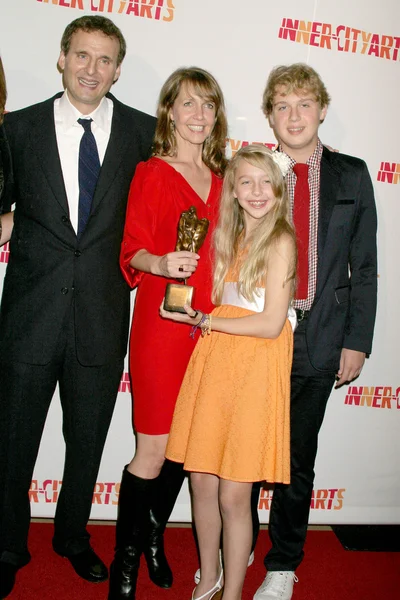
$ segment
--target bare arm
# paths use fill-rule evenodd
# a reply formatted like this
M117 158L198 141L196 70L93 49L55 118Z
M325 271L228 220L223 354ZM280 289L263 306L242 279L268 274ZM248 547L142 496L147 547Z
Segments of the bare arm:
M10 240L13 228L13 220L14 216L13 212L9 212L0 216L0 246L4 244Z
M263 312L237 318L212 317L212 330L229 334L265 338L277 338L280 334L286 321L292 286L290 282L286 281L288 274L291 270L293 264L295 253L294 243L288 235L284 235L270 250L267 266L267 276L265 288L265 302ZM163 318L168 318L178 322L195 325L200 321L202 314L198 315L194 318L195 311L188 307L188 316L177 313L165 312L161 306L160 313Z

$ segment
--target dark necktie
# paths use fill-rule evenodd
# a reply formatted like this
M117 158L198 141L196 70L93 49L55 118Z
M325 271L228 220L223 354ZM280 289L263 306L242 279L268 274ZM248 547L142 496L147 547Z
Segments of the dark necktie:
M310 193L308 179L308 172L309 168L307 164L296 163L292 168L296 176L296 182L294 192L293 221L296 233L298 253L297 281L296 299L307 299L308 293L309 264L308 260L309 242L310 210Z
M95 139L91 129L92 119L85 119L79 118L78 122L84 129L84 133L81 139L79 153L79 165L78 169L79 191L78 224L78 230L77 234L78 238L81 236L87 224L89 217L93 198L100 171L100 163L98 151Z

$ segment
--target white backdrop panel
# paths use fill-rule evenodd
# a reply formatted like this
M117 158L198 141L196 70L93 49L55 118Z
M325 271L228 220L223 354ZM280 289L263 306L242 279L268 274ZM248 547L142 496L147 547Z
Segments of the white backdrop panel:
M178 66L197 65L211 71L221 84L227 103L229 123L228 151L232 152L246 142L275 143L274 137L260 109L262 91L272 66L302 61L309 63L321 74L332 97L332 103L321 131L322 141L346 153L366 159L375 187L379 220L379 301L374 350L359 379L354 385L332 392L321 434L311 518L311 523L400 523L400 487L398 463L400 409L397 344L399 333L396 317L400 287L396 263L400 250L398 233L400 168L398 111L400 43L400 5L394 0L366 5L364 1L288 0L283 4L256 0L245 3L239 0L93 0L0 0L0 50L6 70L9 93L7 108L13 110L41 101L61 89L61 78L56 66L62 32L70 21L84 14L102 14L113 19L127 38L128 50L121 77L113 90L120 100L154 115L158 93L166 77ZM134 452L134 442L131 424L131 401L126 368L105 450L93 501L92 518L115 519L121 470ZM64 447L62 440L59 398L56 392L48 417L31 488L32 514L52 517L61 483ZM172 515L173 520L183 521L191 519L188 489L184 486ZM261 520L267 522L272 490L262 492L259 508ZM5 272L8 250L7 246L0 251L0 279Z

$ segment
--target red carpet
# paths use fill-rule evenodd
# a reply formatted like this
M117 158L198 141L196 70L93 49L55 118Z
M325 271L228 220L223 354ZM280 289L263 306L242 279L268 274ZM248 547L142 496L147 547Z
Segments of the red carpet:
M300 581L295 586L294 600L400 600L400 553L366 552L350 552L343 549L333 532L327 531L309 531L306 547L306 558L297 573ZM56 555L51 548L52 525L35 523L31 525L30 546L32 557L30 564L18 573L16 586L8 600L107 600L108 583L90 584L80 579L74 572L68 561ZM173 588L163 591L150 582L143 558L136 600L190 600L193 586L193 575L198 565L191 529L167 528L166 547L175 578ZM248 569L242 600L252 600L255 591L265 575L262 559L269 543L267 532L262 530L257 546L255 563ZM89 526L94 548L107 563L111 563L114 538L114 526Z

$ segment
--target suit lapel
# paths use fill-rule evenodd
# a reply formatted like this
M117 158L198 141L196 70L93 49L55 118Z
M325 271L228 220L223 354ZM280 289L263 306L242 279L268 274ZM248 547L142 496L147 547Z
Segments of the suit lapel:
M329 275L332 248L327 245L328 230L334 207L337 201L337 197L340 187L340 173L335 164L336 162L334 154L324 148L321 163L320 194L319 205L318 228L318 253L317 284L314 302L317 300L321 291L324 287L326 279Z
M42 105L42 110L33 121L30 133L31 144L30 145L43 171L56 200L67 213L69 213L68 203L57 145L54 117L54 100L63 94L59 94L46 102Z
M63 209L69 214L69 209L57 144L54 119L54 100L63 94L60 93L42 104L41 111L36 115L32 125L30 135L31 142L30 146L35 154L56 199ZM119 102L111 96L114 104L111 133L92 204L91 215L96 210L112 184L116 174L124 157L127 145L130 137L126 135L123 111Z
M91 214L93 214L103 199L112 184L116 174L125 155L125 148L128 142L129 136L127 136L124 128L125 124L118 101L112 97L114 105L111 132L106 152L100 172L100 174L92 204Z
M324 148L321 163L320 188L319 210L318 223L318 254L320 258L323 256L328 231L329 223L331 218L332 212L337 200L337 195L340 188L340 173L335 167L335 157L333 153Z

